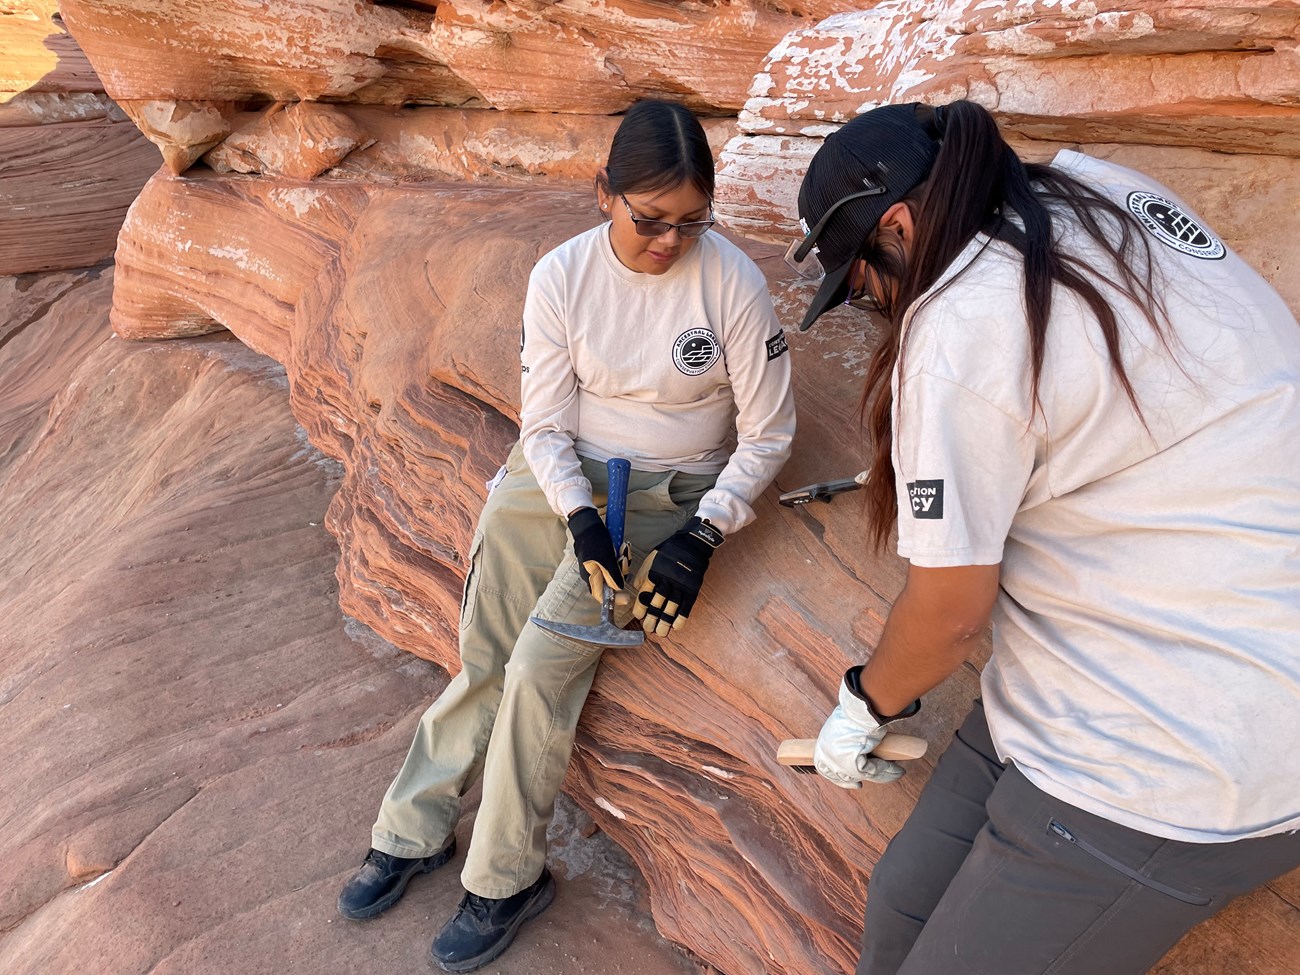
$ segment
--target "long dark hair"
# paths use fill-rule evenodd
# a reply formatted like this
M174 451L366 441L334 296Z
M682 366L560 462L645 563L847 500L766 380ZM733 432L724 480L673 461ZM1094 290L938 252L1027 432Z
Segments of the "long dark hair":
M654 99L635 102L626 112L613 138L603 176L596 176L596 186L613 195L633 192L645 192L674 187L689 182L711 201L714 196L714 158L702 125L688 109L677 103Z
M906 260L895 236L873 232L859 254L882 280L895 284L894 293L881 296L882 333L871 355L861 406L871 454L871 474L866 489L871 535L878 548L883 545L898 516L892 459L892 374L906 354L908 313L979 233L1006 243L1022 255L1024 263L1024 305L1031 342L1031 393L1034 413L1041 409L1039 393L1055 284L1075 292L1093 315L1102 333L1111 367L1139 418L1143 415L1121 357L1118 317L1094 281L1103 280L1140 308L1156 334L1168 347L1165 310L1156 290L1149 243L1133 215L1079 181L1049 166L1023 163L1001 136L994 118L980 105L964 100L945 105L938 116L929 106L917 106L922 123L941 131L942 144L928 177L902 200L913 213L915 233L910 257ZM1054 233L1053 210L1058 214L1065 208L1111 259L1111 269L1091 268L1064 251Z

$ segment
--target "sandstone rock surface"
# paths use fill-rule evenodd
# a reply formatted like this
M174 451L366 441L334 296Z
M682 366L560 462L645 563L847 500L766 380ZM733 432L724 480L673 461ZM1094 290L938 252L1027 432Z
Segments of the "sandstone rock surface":
M201 158L206 165L219 172L324 176L358 181L399 182L457 179L526 182L542 178L588 181L605 161L618 118L606 115L506 113L490 110L429 107L402 108L300 102L232 116L224 140ZM704 118L703 124L716 158L736 130L733 118Z
M55 0L21 0L0 5L0 275L80 267L98 264L111 256L126 209L159 163L159 154L108 97L85 56L60 24Z
M796 230L798 178L824 137L858 112L889 102L973 100L991 110L1011 135L1041 142L1171 147L1281 157L1261 162L1289 187L1300 184L1300 53L1300 12L1294 4L1119 2L1062 4L1048 0L995 4L941 0L886 0L863 10L839 14L785 36L762 63L737 121L740 131L723 152L718 191L719 209L741 233L769 240ZM1294 217L1297 207L1287 204L1281 212Z
M331 0L305 5L287 0L216 8L189 0L159 4L151 0L63 1L62 10L111 94L131 113L178 174L228 134L222 123L243 108L294 102L345 102L355 105L427 105L499 110L495 128L512 130L517 121L524 141L539 128L519 113L557 112L600 116L620 111L642 96L672 96L704 113L734 116L763 57L786 33L840 8L837 0L821 0L809 5L746 1L724 4L668 4L635 0L565 4L468 0L430 4L360 4ZM231 162L242 147L214 156L217 166L249 171Z
M841 123L871 105L915 100L942 101L968 97L1042 137L1100 142L1128 141L1295 154L1300 145L1300 101L1297 97L1297 37L1300 32L1300 13L1292 3L1106 1L1076 4L1037 0L998 4L944 0L884 0L865 9L838 14L785 36L769 55L754 81L741 116L742 129L754 133L820 135L828 122Z
M7 0L0 4L0 91L0 126L101 117L111 111L111 102L104 94L102 84L80 48L60 23L57 0Z
M340 100L387 104L410 103L536 111L614 112L647 95L677 95L699 110L735 112L741 105L758 62L785 33L850 5L823 0L808 5L789 3L672 4L627 0L558 4L528 0L451 0L434 4L386 4L320 0L307 5L283 0L216 7L190 0L160 4L146 0L64 0L61 10L114 98L208 99L228 102Z
M305 443L290 414L284 370L226 335L154 346L121 342L107 328L111 270L0 278L0 601L0 750L0 970L7 974L310 975L327 971L369 975L425 970L428 941L459 900L459 856L446 870L414 882L402 904L366 925L346 924L334 911L338 889L359 863L375 801L404 755L419 711L446 683L439 669L401 652L340 612L333 574L338 550L321 522L342 470ZM563 801L552 834L551 866L561 886L555 907L521 933L514 949L494 970L505 975L697 975L698 967L652 932L645 909L645 885L628 859L571 803ZM478 800L469 795L466 830Z
M287 107L280 105L258 115L241 132L223 139L219 147L207 156L208 165L220 172L262 173L309 180L334 167L357 148L373 142L347 114L331 106L298 102Z
M105 120L0 128L0 273L10 274L86 266L101 263L112 256L118 231L133 200L159 163L158 153L129 122Z

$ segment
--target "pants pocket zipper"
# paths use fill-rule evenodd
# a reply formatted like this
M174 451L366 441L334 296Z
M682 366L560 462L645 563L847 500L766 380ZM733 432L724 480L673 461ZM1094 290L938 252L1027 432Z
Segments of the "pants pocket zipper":
M1211 902L1211 898L1187 893L1159 882L1128 866L1101 850L1075 836L1072 832L1054 819L1048 823L1048 831L1065 840L1106 865L1142 885L1190 905L1201 907L1208 906Z

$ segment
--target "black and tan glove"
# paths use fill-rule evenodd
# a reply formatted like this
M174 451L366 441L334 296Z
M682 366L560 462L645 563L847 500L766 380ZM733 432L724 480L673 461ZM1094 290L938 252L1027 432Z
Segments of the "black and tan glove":
M624 584L624 574L627 568L626 544L622 555L615 552L611 535L606 525L594 507L581 507L568 516L568 528L574 540L574 550L581 578L589 587L594 600L602 601L604 588L608 586L615 591L617 604L626 606L629 597L618 598Z
M684 527L664 541L648 555L638 571L634 586L639 591L633 611L647 633L663 636L685 623L694 605L712 554L724 540L724 536L706 520L694 516Z

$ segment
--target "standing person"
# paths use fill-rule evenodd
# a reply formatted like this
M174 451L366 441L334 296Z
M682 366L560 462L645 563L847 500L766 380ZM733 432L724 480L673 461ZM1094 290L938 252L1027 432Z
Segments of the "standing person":
M473 971L504 952L522 923L546 909L555 888L545 864L547 824L570 757L576 726L603 648L570 640L529 622L529 616L593 627L604 585L622 589L625 570L600 513L607 489L606 459L623 456L631 461L626 533L632 551L644 556L634 610L648 632L665 634L688 618L715 548L756 516L751 506L788 457L794 426L789 355L761 272L736 246L712 233L713 158L701 124L683 106L644 100L625 113L594 186L604 223L548 252L532 271L523 312L521 435L489 496L474 535L460 622L461 671L424 715L404 764L382 802L366 861L341 892L338 909L349 919L371 918L398 901L413 874L430 871L453 857L460 798L481 773L483 794L461 880L467 893L432 945L433 962L449 972ZM620 623L633 615L625 592Z
M869 520L878 545L895 525L908 576L868 663L849 670L815 748L818 771L844 788L897 778L899 768L868 756L890 721L916 713L920 697L960 666L993 619L993 654L982 675L982 693L870 878L860 975L1090 975L1146 972L1186 931L1236 897L1300 864L1300 343L1300 327L1277 294L1166 188L1142 174L1068 150L1047 166L1022 164L983 108L961 100L938 109L912 103L873 109L831 135L813 158L798 200L808 232L789 255L802 268L814 252L826 274L802 327L837 303L870 300L885 323L870 363L863 405L870 446Z

